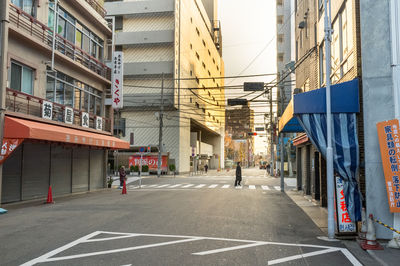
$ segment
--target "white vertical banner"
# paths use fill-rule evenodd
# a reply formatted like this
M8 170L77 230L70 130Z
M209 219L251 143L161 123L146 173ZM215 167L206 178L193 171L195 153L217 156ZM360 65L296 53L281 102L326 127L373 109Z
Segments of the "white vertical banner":
M116 52L118 51L114 52L112 75L112 107L115 109L121 109L123 106L123 52Z

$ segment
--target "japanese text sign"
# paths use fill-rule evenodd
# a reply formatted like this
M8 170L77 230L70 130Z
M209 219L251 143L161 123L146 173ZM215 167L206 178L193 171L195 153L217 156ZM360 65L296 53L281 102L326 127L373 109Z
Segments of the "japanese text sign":
M0 159L0 164L2 164L13 151L23 142L23 139L17 139L3 138L3 142L1 150Z
M384 174L390 212L400 212L400 179L399 181L400 173L400 147L399 120L395 119L393 120L385 121L377 123L378 136L381 154L382 163Z
M149 167L149 169L153 169L154 170L158 168L158 156L149 155L146 155L142 156L142 163L141 161L142 166L144 165L148 165ZM129 166L133 165L133 166L137 165L140 166L140 164L141 156L136 155L134 156L129 156ZM168 156L164 155L162 157L161 169L167 169Z
M96 117L96 129L98 130L102 130L103 125L103 121L102 117Z
M43 101L42 106L42 118L43 118L47 119L52 120L53 105L52 103L47 101Z
M119 109L123 107L123 52L114 52L112 76L112 107L115 109Z
M89 113L85 112L82 112L81 117L81 126L84 127L89 128Z
M341 176L337 176L335 177L336 185L336 205L337 215L338 229L339 233L352 233L356 232L356 223L352 222L349 216L346 205L344 193L343 188L343 180L339 177Z
M74 116L74 111L73 109L69 107L65 107L64 118L64 122L68 124L73 124Z

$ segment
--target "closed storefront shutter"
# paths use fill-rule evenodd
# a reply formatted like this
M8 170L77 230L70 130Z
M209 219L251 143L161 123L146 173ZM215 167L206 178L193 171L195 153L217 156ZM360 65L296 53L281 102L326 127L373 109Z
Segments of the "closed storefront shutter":
M56 196L71 193L71 164L72 148L57 145L53 145L51 151L51 179L52 189L55 197Z
M90 150L90 190L104 188L104 183L103 170L105 162L104 161L104 151L102 150L97 150L94 149Z
M2 189L2 193L1 202L4 203L19 201L21 200L21 173L22 151L22 145L17 147L17 148L5 161L3 167Z
M47 195L49 184L50 152L50 144L32 143L25 143L23 147L23 156L22 179L22 200L26 200L48 196Z
M72 185L72 192L75 192L88 191L89 173L89 149L87 148L74 148L73 151L73 158Z

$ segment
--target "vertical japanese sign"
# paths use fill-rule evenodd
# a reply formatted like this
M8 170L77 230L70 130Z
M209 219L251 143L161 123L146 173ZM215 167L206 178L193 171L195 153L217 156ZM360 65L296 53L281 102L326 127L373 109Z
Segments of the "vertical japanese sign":
M112 83L112 107L115 109L119 109L123 107L123 52L114 52L113 64Z
M47 101L43 101L42 106L42 118L43 118L47 119L52 120L53 105L52 103Z
M382 164L385 177L385 181L387 192L389 207L391 213L400 212L400 182L399 178L400 174L400 166L399 168L400 160L400 147L399 120L395 119L393 120L385 121L377 123L377 128L380 148L381 154Z
M343 180L339 177L341 176L335 176L336 186L336 208L337 212L338 232L341 233L355 233L356 231L356 224L353 222L351 220L348 213L345 200L343 188Z
M84 127L89 128L89 113L85 112L82 112L81 117L81 126Z
M17 139L3 138L3 142L1 150L0 159L0 164L2 164L13 151L23 142L23 139Z
M103 121L102 117L96 117L96 129L98 130L102 130L103 126Z
M73 124L74 117L74 113L73 109L69 107L65 107L64 118L64 122L68 124Z

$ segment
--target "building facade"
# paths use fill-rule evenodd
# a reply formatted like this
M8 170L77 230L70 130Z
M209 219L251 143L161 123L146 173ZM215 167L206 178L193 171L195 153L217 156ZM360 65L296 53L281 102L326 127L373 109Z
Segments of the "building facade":
M155 1L106 1L105 5L108 16L115 16L116 24L116 32L115 44L124 54L124 107L119 113L119 118L124 124L124 138L131 141L131 147L146 146L159 146L159 121L161 101L163 105L163 139L162 152L168 154L170 162L175 162L178 173L188 173L200 158L206 158L215 162L211 168L223 167L224 119L224 66L222 58L221 28L217 18L216 1L204 0L183 1L179 0L157 0Z
M5 106L3 149L1 159L3 170L2 178L1 203L46 197L50 185L55 196L104 188L106 181L107 150L125 148L130 145L112 136L113 120L111 107L104 104L109 94L111 83L111 70L105 63L112 48L107 45L113 33L104 17L105 11L98 2L81 0L63 1L37 1L13 0L4 2L9 22L3 35L7 40L2 51L6 69L6 83L1 88Z

